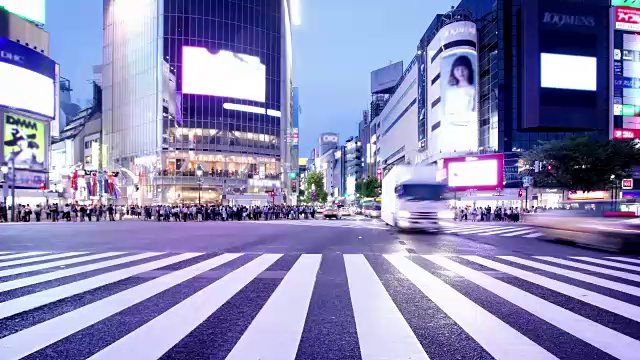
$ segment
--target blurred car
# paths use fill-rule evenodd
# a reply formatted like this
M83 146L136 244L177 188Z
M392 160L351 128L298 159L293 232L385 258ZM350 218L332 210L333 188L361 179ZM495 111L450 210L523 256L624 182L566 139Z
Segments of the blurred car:
M618 218L606 218L602 212L582 210L550 210L543 213L528 214L525 218L525 224L537 227L544 237L553 240L560 240L591 247L617 251L640 251L640 219L622 220Z
M342 217L347 216L347 217L352 215L352 214L350 209L346 207L342 207L339 211L340 216Z
M367 216L371 218L380 218L381 214L381 206L378 204L376 204L366 211L365 216Z
M323 215L325 219L333 218L334 219L339 219L341 218L340 211L337 209L332 207L328 207L324 209Z

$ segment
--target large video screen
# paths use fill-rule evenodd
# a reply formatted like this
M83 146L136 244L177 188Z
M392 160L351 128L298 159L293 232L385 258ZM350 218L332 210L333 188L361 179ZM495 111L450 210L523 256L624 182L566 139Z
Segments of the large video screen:
M477 96L476 85L477 63L477 56L475 51L466 51L466 50L447 55L442 58L440 75L441 91L441 96L443 104L445 121L450 125L459 126L466 126L473 122L477 122Z
M184 46L182 62L182 93L225 97L249 100L260 102L265 102L266 79L266 68L257 57L222 50L214 54L204 48Z
M45 23L45 0L0 0L0 7L4 7L8 11L31 21L43 24Z
M447 183L450 188L455 191L478 190L494 190L503 188L504 174L504 156L501 154L474 156L455 158L444 158L444 167L446 170Z
M548 88L589 91L596 91L597 87L597 57L545 53L541 53L541 69L541 87Z
M54 79L39 73L14 65L4 62L0 62L0 84L4 84L0 88L0 105L31 112L49 117L54 117L55 101L55 83Z

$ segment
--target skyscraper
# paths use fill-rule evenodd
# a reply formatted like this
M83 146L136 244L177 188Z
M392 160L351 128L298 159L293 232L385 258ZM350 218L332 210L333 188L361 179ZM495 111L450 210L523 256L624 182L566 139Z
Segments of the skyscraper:
M290 0L213 1L157 0L104 0L103 87L103 122L104 150L109 154L102 168L115 171L126 169L125 173L126 195L130 203L146 204L157 203L229 201L233 203L263 203L271 199L265 190L286 190L290 162L286 142L287 131L291 126L291 27Z

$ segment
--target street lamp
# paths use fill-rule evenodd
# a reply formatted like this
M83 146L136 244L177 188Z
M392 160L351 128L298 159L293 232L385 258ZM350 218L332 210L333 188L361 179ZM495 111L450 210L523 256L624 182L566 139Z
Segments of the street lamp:
M199 188L198 197L198 204L201 205L201 193L203 178L202 180L203 173L203 169L199 163L196 167L196 174L198 178L198 190Z
M6 179L6 175L9 173L9 169L11 169L11 195L12 199L11 214L11 221L15 223L15 183L16 179L15 168L15 159L11 156L10 163L10 167L6 165L4 165L0 167L0 171L5 175L5 179Z

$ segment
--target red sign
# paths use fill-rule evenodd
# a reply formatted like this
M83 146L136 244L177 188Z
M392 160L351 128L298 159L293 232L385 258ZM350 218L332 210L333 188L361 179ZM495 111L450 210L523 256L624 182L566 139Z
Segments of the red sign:
M633 8L629 7L616 7L616 29L626 30L633 31L640 31L640 9Z
M622 189L625 190L629 190L633 189L634 186L633 179L623 179L622 182Z
M633 129L615 128L613 134L613 138L617 140L629 140L640 139L640 129Z
M379 181L382 181L383 177L383 173L382 168L377 168L377 170L376 175Z

